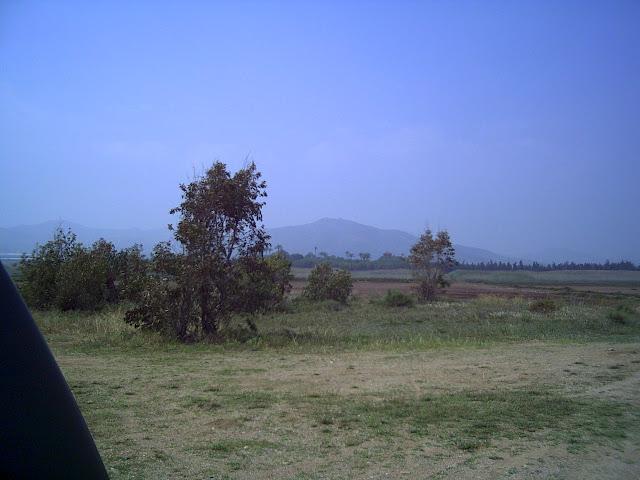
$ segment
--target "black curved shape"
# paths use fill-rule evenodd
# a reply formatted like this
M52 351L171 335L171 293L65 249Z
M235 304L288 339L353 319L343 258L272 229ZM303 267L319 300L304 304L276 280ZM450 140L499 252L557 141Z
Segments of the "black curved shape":
M4 267L0 265L0 478L21 479L108 479L107 473L83 417L67 384L35 322Z

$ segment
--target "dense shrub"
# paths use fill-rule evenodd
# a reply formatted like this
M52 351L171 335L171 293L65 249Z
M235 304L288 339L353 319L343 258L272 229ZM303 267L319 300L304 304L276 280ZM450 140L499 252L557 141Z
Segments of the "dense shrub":
M136 300L147 277L147 263L142 255L140 246L135 246L118 252L113 244L103 239L97 240L89 249L76 241L76 235L69 230L65 232L60 228L54 232L53 239L37 247L30 257L24 257L19 264L19 286L24 297L29 305L40 309L55 308L62 310L96 310L108 303L113 303L123 299Z
M117 301L117 295L112 267L108 258L104 256L104 252L81 248L67 261L61 264L56 281L56 294L54 306L62 310L94 310L103 307L106 303Z
M117 288L119 298L123 300L138 301L145 286L148 278L148 263L142 252L142 245L137 244L122 250L117 253L115 261L116 263Z
M66 232L60 228L55 231L53 239L42 245L38 245L30 257L23 257L18 267L20 281L19 286L22 294L29 305L38 308L49 308L54 306L58 292L57 284L61 265L69 261L81 246L76 241L76 235L70 231Z
M630 317L634 316L636 312L630 305L622 304L617 306L615 310L611 311L607 314L607 318L613 322L619 324L625 324L629 321Z
M627 320L627 319L626 315L622 312L618 310L614 311L612 311L607 314L607 318L613 322L616 323L621 324L625 324Z
M190 296L193 292L184 289L165 278L152 276L149 280L140 295L137 305L125 313L125 321L136 328L143 328L156 331L173 338L178 338L185 341L192 337L189 331L189 326L196 317L195 306Z
M412 307L414 304L414 299L409 295L397 290L388 290L386 294L381 301L382 304L388 307Z
M351 293L353 285L353 281L350 273L344 270L335 270L328 264L324 263L316 266L311 272L308 279L308 283L303 292L303 296L313 301L330 300L334 300L342 303L346 303Z
M257 330L251 315L284 308L283 304L286 295L291 290L291 265L284 255L278 253L265 259L255 258L238 261L234 267L236 272L234 285L232 310L237 313L249 314L245 319L250 328L255 331Z
M556 304L553 300L549 299L540 299L542 300L537 300L533 302L529 305L529 311L536 313L550 313L554 311L558 308Z

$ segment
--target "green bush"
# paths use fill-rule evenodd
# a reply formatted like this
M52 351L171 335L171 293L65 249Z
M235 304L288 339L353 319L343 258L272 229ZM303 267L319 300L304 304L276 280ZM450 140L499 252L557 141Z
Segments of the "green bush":
M557 304L553 300L549 299L540 299L542 300L537 300L533 302L529 306L529 311L536 313L543 313L545 314L553 312L557 310Z
M63 263L60 267L56 280L56 294L54 306L62 310L95 310L101 308L109 301L114 301L116 297L114 284L109 282L110 274L108 260L89 250L79 249L69 261Z
M350 273L345 270L334 270L328 263L323 263L316 266L311 272L308 279L308 283L303 292L303 296L308 299L314 301L333 300L342 303L346 303L352 291L353 285L353 281Z
M22 294L29 305L41 309L51 308L55 306L58 289L59 272L63 264L71 259L82 247L76 241L76 235L69 231L65 232L59 227L54 234L53 239L42 245L38 245L30 257L23 257L18 266L20 280L19 285Z
M621 324L625 324L627 319L626 315L620 310L622 309L617 309L616 311L612 311L608 313L607 318L613 322L616 323Z
M621 304L616 307L616 310L624 315L632 315L636 313L633 308L629 305L625 304Z
M381 301L382 304L388 307L411 307L414 305L414 301L413 297L402 292L397 290L388 290L386 294Z
M253 314L276 310L280 310L283 306L286 296L291 290L291 281L293 277L291 273L291 263L284 255L277 253L264 259L256 258L244 258L234 264L235 279L231 293L233 311L239 313ZM248 320L249 326L255 330L255 325Z
M70 231L65 232L60 228L55 231L53 239L37 247L30 257L24 257L19 264L19 287L27 303L35 308L44 309L54 308L62 310L96 310L108 303L115 303L121 299L136 300L147 277L147 263L141 252L141 247L137 246L118 252L113 244L103 239L97 240L89 249L76 241L76 236Z
M135 302L140 300L141 293L144 289L148 278L148 263L142 252L142 245L136 244L133 246L122 250L117 253L115 263L116 261L117 289L119 298Z
M159 277L152 277L146 284L144 289L141 293L137 305L125 313L125 321L134 327L157 331L169 337L176 338L186 341L194 336L189 331L189 326L196 317L197 313L191 300L194 292L179 288L175 283L168 279Z

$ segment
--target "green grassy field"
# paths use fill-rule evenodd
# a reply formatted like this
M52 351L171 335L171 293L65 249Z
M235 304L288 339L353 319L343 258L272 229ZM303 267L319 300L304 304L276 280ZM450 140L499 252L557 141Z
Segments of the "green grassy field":
M101 351L113 348L143 350L148 342L151 349L164 348L221 350L238 349L282 349L287 351L318 352L374 350L406 351L444 346L470 346L479 347L495 343L544 340L563 341L640 341L637 306L635 300L600 303L568 303L556 302L557 310L546 315L529 311L530 301L518 298L508 299L487 296L466 302L442 302L405 308L384 307L375 299L355 299L347 306L334 302L314 304L302 301L293 301L287 311L262 316L257 319L259 330L258 335L250 334L240 317L227 327L225 343L212 345L199 344L186 347L151 334L134 330L122 321L124 312L121 308L90 314L78 313L37 312L38 324L50 340L59 348L74 351ZM618 311L614 305L622 309L622 319L612 316Z
M449 280L455 282L465 282L512 286L516 285L525 286L564 286L568 285L585 286L617 286L640 287L640 271L619 271L585 270L539 272L523 271L491 271L455 270L448 275ZM371 270L351 271L352 277L356 280L380 280L399 281L412 279L411 269L390 269L388 270ZM293 268L295 279L306 279L311 269L303 268Z
M556 286L571 285L626 286L640 286L640 271L613 271L591 270L557 271L540 272L518 271L514 272L498 271L488 271L456 270L449 275L451 280L459 282L473 282L506 285L552 285Z
M540 478L637 478L640 442L640 305L634 297L604 305L599 302L559 303L554 313L531 313L529 300L485 297L465 302L443 302L406 308L387 308L372 300L356 300L346 307L333 303L314 305L293 301L288 311L258 318L259 334L251 337L239 319L228 328L226 342L184 345L133 329L122 322L122 308L88 314L36 312L36 319L52 348L88 422L112 478L292 478Z

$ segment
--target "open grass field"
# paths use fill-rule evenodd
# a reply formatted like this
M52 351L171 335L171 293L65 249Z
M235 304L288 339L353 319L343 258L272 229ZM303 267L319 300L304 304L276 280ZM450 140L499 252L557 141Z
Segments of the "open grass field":
M89 424L112 478L314 479L453 478L639 478L640 469L640 303L636 297L613 298L601 296L578 300L558 300L558 309L547 314L530 312L531 299L486 297L463 301L446 301L409 308L388 308L374 298L358 298L345 307L334 303L314 305L294 301L288 311L259 318L259 335L252 337L238 323L228 329L229 340L216 344L181 345L131 328L122 322L122 309L89 314L36 312L36 319L49 342Z
M505 285L544 285L555 286L574 285L597 286L620 286L639 287L640 294L640 271L575 270L538 272L526 271L489 271L457 270L448 275L454 282L474 282Z
M513 286L517 285L524 286L565 286L569 285L580 286L619 286L638 287L640 295L640 271L574 270L537 272L531 271L493 271L455 270L448 275L449 281L457 283L481 283ZM371 281L382 280L390 281L395 280L412 280L411 269L383 269L381 270L367 270L351 271L352 277L356 280L367 280ZM294 268L293 273L296 279L306 279L312 269L307 268Z

